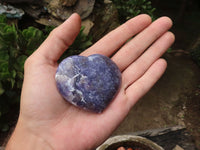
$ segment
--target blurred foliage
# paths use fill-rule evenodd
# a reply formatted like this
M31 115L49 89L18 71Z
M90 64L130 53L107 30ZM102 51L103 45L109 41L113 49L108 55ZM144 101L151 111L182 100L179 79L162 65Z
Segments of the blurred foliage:
M20 96L24 74L24 63L27 58L33 53L46 38L50 32L55 28L53 27L46 26L44 30L40 30L34 27L29 27L26 29L21 30L14 24L8 24L7 19L4 15L0 15L0 131L7 131L9 128L10 115L12 117L18 114L13 114L13 111L17 112L19 109ZM64 57L71 55L79 54L82 51L88 47L92 44L91 38L83 33L84 27L82 27L79 34L72 45L69 48L63 56Z
M146 14L150 15L154 20L154 16L153 13L155 10L156 9L152 7L151 2L152 1L146 0L112 0L112 1L115 5L118 10L119 19L122 23L133 17L134 17L140 14Z

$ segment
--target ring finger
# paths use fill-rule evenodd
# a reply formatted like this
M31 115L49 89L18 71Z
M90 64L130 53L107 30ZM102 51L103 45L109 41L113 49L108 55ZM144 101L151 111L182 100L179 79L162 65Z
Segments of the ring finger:
M167 17L162 17L153 22L152 24L143 31L137 35L131 40L122 47L112 58L112 59L118 66L121 71L122 71L127 67L141 55L150 45L166 32L169 30L172 25L172 20Z
M134 62L127 68L126 68L122 74L122 81L125 89L131 84L143 75L153 63L161 57L167 49L171 46L175 39L174 35L170 32L167 32L157 40L152 46L148 48L146 52L144 53Z

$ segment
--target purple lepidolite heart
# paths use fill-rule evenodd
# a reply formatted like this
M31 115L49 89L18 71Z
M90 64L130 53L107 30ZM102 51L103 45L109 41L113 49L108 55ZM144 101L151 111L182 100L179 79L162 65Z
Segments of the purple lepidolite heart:
M80 56L76 56L78 55L68 57L61 62L58 67L55 77L58 89L62 96L69 102L81 108L91 111L99 113L103 111L109 104L116 94L120 86L121 80L121 73L116 64L112 60L105 56L97 54L95 54L88 57Z

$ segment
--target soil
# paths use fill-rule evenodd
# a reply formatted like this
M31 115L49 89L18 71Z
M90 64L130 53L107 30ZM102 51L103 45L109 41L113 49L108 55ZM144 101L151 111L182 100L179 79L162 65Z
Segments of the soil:
M197 89L193 91L192 92L188 97L188 100L186 102L186 106L185 119L184 119L186 126L188 130L193 136L195 143L198 149L200 149L200 88Z
M188 132L193 136L197 148L200 149L199 140L200 142L200 118L199 120L200 112L200 90L198 87L200 84L200 70L198 66L193 62L188 54L177 52L179 53L175 53L165 54L165 58L168 63L168 67L164 75L152 89L134 106L130 112L127 117L119 127L114 133L113 135L128 134L135 132L152 129L162 128L175 126L179 125L187 128Z

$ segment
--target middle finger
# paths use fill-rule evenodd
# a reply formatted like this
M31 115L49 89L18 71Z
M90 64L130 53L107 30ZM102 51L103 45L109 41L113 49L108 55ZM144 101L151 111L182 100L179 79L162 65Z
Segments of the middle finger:
M172 25L172 22L170 18L166 17L161 17L163 18L160 18L155 21L143 31L137 35L131 40L122 47L112 58L112 59L118 66L121 71L122 71L127 67L141 55L153 42L170 29Z

